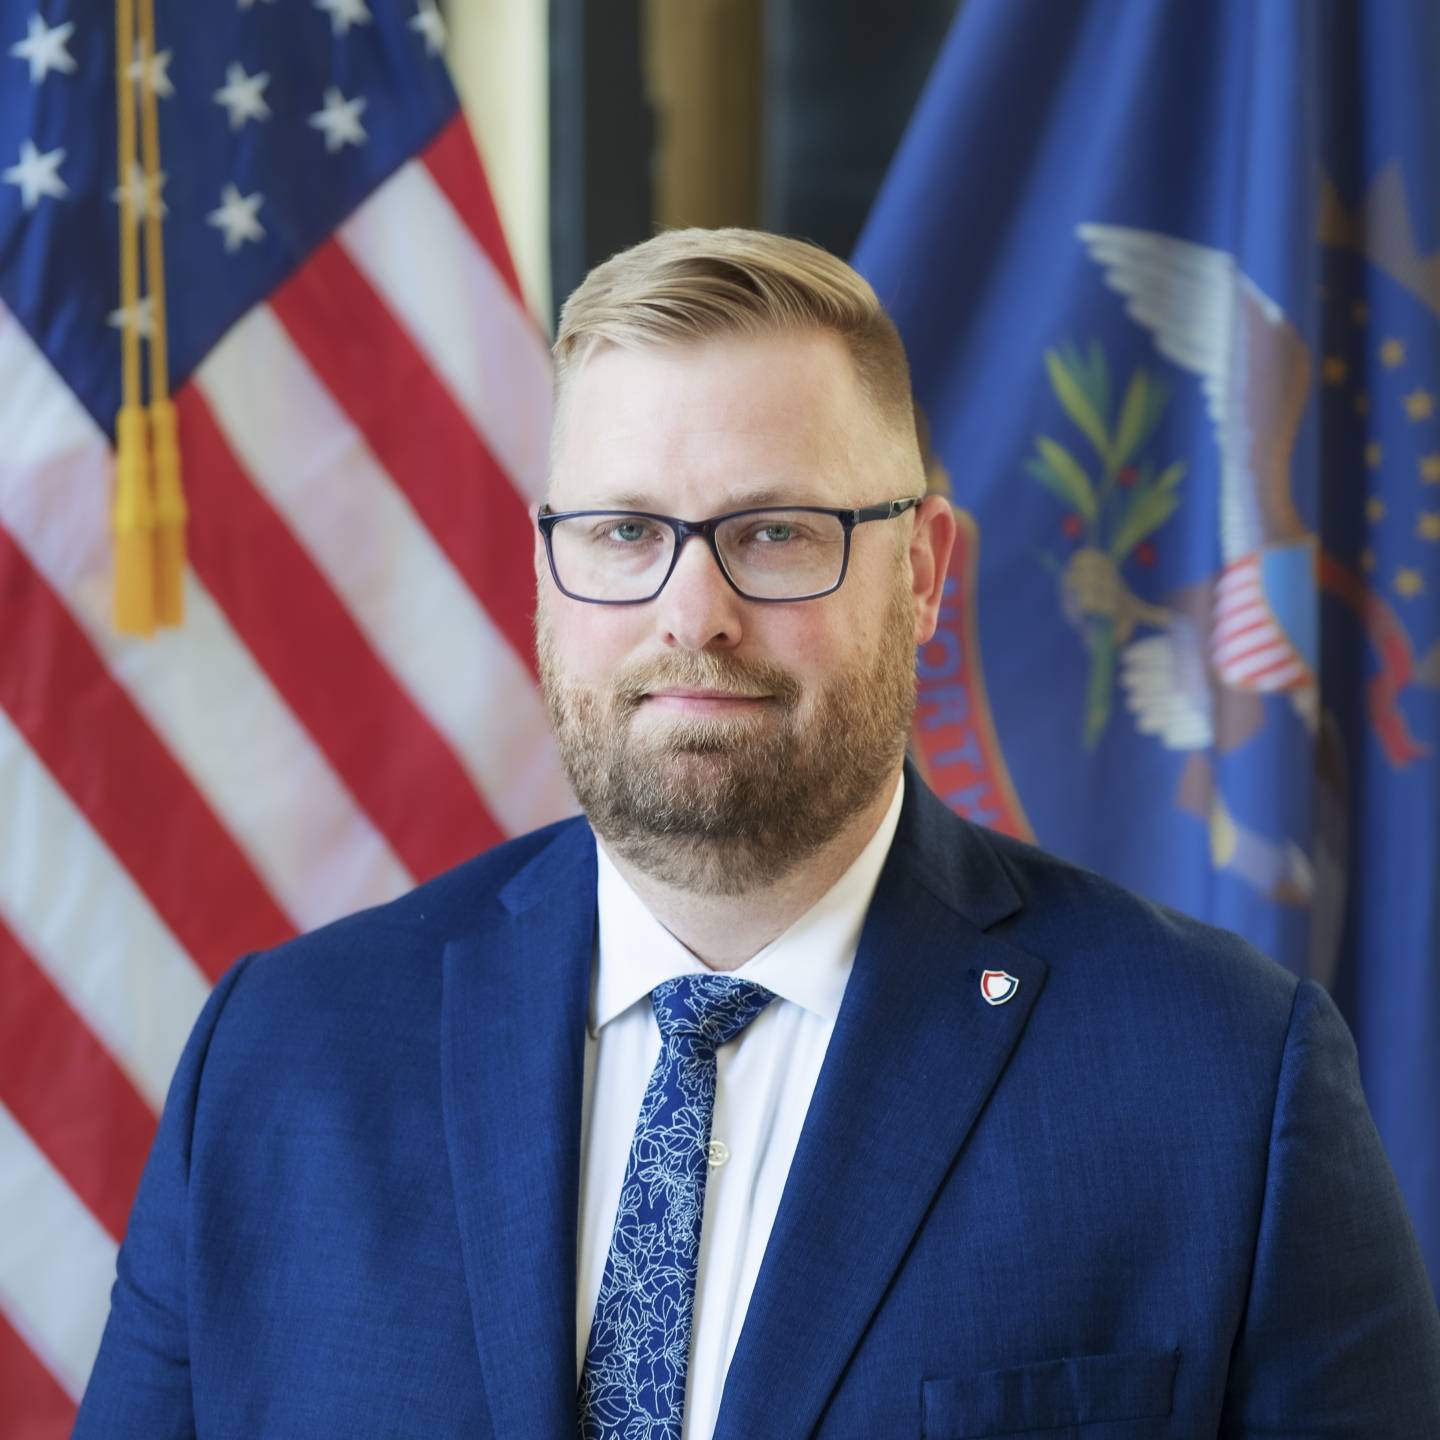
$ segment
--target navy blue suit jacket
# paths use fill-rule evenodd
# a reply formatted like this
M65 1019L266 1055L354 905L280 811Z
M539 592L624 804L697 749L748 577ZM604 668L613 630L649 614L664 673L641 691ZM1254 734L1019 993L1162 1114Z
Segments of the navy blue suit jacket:
M880 880L726 1384L716 1435L726 1440L868 1437L1440 1437L1440 1322L1411 1229L1361 1094L1351 1038L1328 998L1226 935L1145 903L1090 874L958 820L911 773L897 836ZM583 1043L595 926L595 849L587 824L576 820L515 840L391 903L237 964L212 994L180 1064L120 1256L111 1317L75 1432L84 1438L441 1437L571 1440L576 1430L575 1293ZM985 1004L978 981L987 968L1019 977L1008 1003Z

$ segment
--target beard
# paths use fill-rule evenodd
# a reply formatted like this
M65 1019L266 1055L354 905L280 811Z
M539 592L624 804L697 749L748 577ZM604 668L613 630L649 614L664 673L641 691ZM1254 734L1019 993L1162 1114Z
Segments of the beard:
M712 651L678 653L620 670L606 687L585 686L567 677L556 653L545 593L537 607L536 636L541 681L561 757L573 789L593 828L619 856L655 880L674 888L717 896L743 894L772 885L830 842L879 795L905 754L916 698L913 610L908 586L898 575L876 647L830 678L805 711L803 686L779 664ZM768 696L762 708L737 716L679 716L646 725L638 717L647 693L674 686Z

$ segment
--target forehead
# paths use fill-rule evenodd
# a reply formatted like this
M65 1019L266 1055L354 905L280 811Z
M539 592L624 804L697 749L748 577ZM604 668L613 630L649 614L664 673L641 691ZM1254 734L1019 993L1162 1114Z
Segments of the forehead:
M854 505L857 483L863 490L864 457L874 449L877 426L843 342L833 334L816 331L759 337L727 337L676 346L598 349L568 381L552 462L551 501L558 508L596 505L668 509L694 517L738 504L784 501Z

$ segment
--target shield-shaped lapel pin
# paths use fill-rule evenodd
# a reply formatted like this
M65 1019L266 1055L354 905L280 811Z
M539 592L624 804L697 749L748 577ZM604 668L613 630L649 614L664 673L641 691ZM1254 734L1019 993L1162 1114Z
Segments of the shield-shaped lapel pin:
M995 1006L1005 1003L1014 997L1019 987L1019 979L1003 970L984 970L980 980L980 988L983 997L988 1004Z

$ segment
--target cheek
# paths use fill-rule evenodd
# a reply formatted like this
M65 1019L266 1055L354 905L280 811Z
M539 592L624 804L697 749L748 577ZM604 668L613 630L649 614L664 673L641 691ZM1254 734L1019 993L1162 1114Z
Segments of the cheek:
M553 597L546 602L549 641L555 658L568 676L592 685L607 681L632 653L636 642L635 632L640 628L634 618L621 608L589 605Z
M848 622L837 613L833 617L822 608L824 601L796 607L789 615L777 609L762 617L754 617L747 633L748 644L743 651L779 665L810 692L824 685L827 673L842 662L856 640Z

